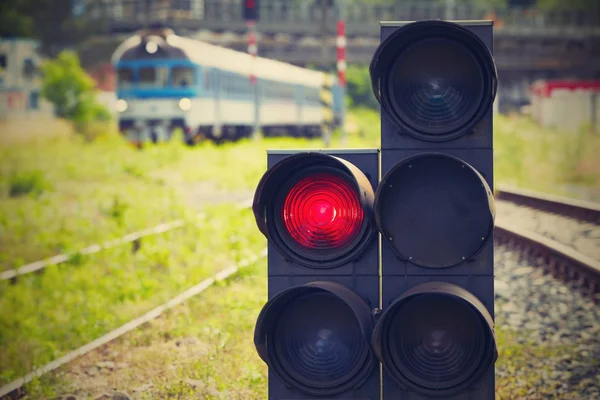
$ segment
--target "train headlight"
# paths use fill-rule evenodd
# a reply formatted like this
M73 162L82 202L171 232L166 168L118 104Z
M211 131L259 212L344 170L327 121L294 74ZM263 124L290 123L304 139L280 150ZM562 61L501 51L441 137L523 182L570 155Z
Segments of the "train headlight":
M148 43L147 41L145 48L146 50L149 54L153 54L157 52L158 50L158 46L156 42L150 41Z
M183 111L187 111L191 109L192 105L192 103L190 99L188 98L182 98L179 102L179 108Z
M128 104L125 100L121 99L118 99L115 105L116 111L121 113L126 111L128 108Z

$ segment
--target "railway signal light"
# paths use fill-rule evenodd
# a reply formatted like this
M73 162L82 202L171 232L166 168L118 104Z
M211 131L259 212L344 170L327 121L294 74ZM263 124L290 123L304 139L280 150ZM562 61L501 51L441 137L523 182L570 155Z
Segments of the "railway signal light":
M244 20L249 21L257 21L259 18L259 0L243 0L243 16Z
M374 323L371 310L379 306L378 242L373 217L374 189L377 185L379 158L378 150L346 151L332 151L325 152L269 151L268 156L268 169L257 187L253 207L258 227L268 239L268 299L257 320L254 340L258 354L269 367L269 399L280 399L325 397L330 398L378 398L380 391L379 365L370 344Z
M497 350L494 327L493 232L495 213L493 191L492 104L496 93L497 75L492 54L492 21L447 22L436 21L382 23L382 41L369 65L373 91L381 106L381 150L309 152L272 151L268 153L268 169L257 187L253 207L259 229L269 239L268 299L257 320L254 341L258 353L269 367L269 399L335 398L340 399L494 399L494 366ZM380 254L377 230L383 239ZM377 360L384 366L381 377Z
M380 44L369 67L373 91L382 108L381 121L381 180L375 198L374 207L377 226L383 238L381 264L383 313L377 322L372 339L373 348L384 367L382 399L459 398L494 399L494 363L497 357L493 320L494 283L493 278L493 251L494 201L491 188L493 167L492 124L492 105L496 92L497 76L492 53L492 24L488 20L457 23L441 21L421 21L410 23L382 23Z

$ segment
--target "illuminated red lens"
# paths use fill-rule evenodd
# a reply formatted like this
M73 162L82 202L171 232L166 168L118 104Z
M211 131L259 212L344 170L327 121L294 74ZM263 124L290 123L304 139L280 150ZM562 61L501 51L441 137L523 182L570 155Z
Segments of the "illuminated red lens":
M348 181L336 175L330 174L316 174L300 180L289 192L285 200L283 210L283 219L288 232L300 245L310 249L339 249L346 246L355 239L361 227L364 217L364 213L356 190Z

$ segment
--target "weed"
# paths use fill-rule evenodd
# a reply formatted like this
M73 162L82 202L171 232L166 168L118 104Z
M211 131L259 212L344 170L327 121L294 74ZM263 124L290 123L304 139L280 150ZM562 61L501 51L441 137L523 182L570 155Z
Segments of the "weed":
M51 190L52 186L49 181L45 179L44 174L38 170L33 171L18 172L11 175L9 183L9 197L16 197L28 194L39 195L46 191Z
M125 214L130 205L125 202L117 195L114 195L112 203L110 207L106 212L119 226L123 226Z

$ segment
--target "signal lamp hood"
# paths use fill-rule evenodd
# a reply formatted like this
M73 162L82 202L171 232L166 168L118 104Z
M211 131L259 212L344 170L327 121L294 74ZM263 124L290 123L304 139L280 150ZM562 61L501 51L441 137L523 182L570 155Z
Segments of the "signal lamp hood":
M461 136L471 131L486 114L496 95L498 76L492 55L481 39L467 28L454 23L436 20L408 23L395 31L378 46L370 65L370 73L373 92L385 113L399 130L416 138L429 141L443 141Z

